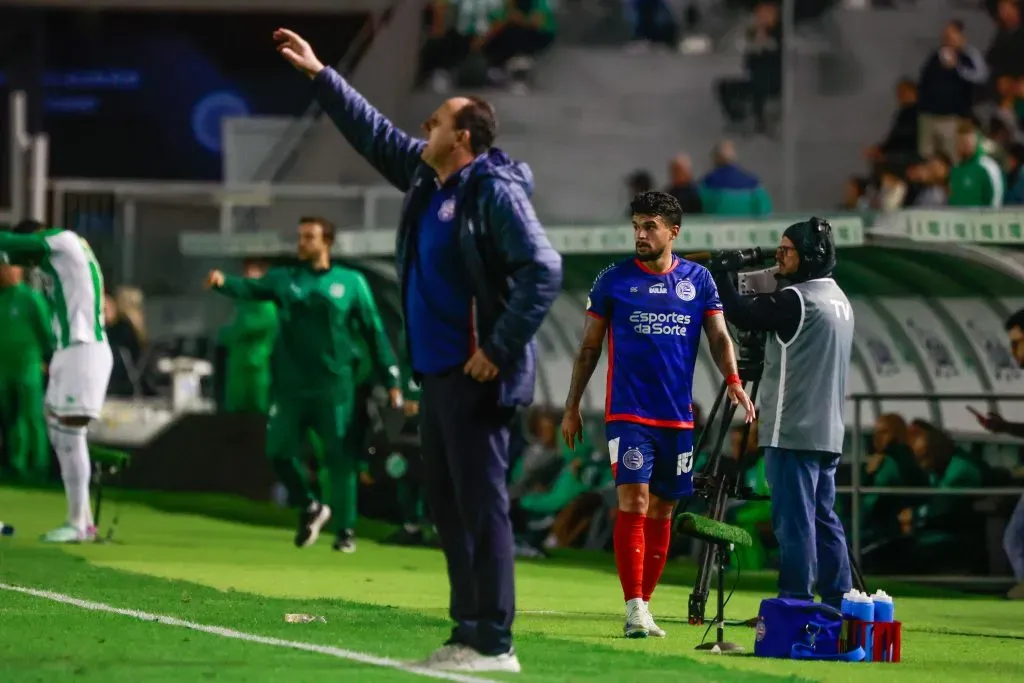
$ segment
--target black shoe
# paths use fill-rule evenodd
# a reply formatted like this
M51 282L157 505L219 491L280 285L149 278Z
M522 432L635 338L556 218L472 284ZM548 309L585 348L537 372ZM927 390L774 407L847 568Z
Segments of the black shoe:
M331 518L331 509L326 505L313 501L308 506L301 514L298 529L295 538L295 545L300 548L307 547L316 541L323 526Z
M333 544L333 549L344 553L354 553L356 550L355 535L353 530L348 529L346 530L339 531Z
M425 539L422 529L417 527L416 529L411 531L407 528L403 526L398 529L384 540L383 543L388 545L409 546L421 546L425 545Z

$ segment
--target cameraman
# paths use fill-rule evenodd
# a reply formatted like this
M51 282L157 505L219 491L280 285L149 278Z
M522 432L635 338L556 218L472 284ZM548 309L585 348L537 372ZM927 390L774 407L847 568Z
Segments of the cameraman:
M782 287L772 294L740 297L727 271L738 269L735 254L720 254L710 263L727 319L741 330L768 332L759 401L759 446L764 448L766 473L771 492L772 523L780 548L779 596L813 600L815 584L823 602L839 609L842 595L852 588L851 570L844 531L834 508L836 494L835 475L843 445L845 395L855 322L848 299L831 277L836 264L836 251L831 226L824 220L815 218L792 225L785 231L775 255Z

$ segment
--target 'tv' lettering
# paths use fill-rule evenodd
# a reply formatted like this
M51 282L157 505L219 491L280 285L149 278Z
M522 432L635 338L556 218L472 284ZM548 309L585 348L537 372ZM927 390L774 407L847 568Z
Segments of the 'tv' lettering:
M829 299L834 309L835 315L839 318L846 320L849 320L851 315L851 305L847 302L834 299Z

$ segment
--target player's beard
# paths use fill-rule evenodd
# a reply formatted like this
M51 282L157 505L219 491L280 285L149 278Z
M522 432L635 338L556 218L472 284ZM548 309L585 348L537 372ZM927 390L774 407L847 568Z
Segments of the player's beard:
M638 247L636 251L636 257L638 261L645 262L650 262L658 260L664 253L666 249L657 250L651 247L645 251L641 251Z

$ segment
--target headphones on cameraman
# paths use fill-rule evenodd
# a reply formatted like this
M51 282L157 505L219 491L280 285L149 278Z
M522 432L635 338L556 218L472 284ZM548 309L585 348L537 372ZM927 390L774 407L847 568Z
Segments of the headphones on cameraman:
M820 265L825 265L828 259L827 248L830 241L831 233L832 229L827 220L812 216L809 221L811 233L814 243L811 252L808 256L812 256L812 260L817 261Z

